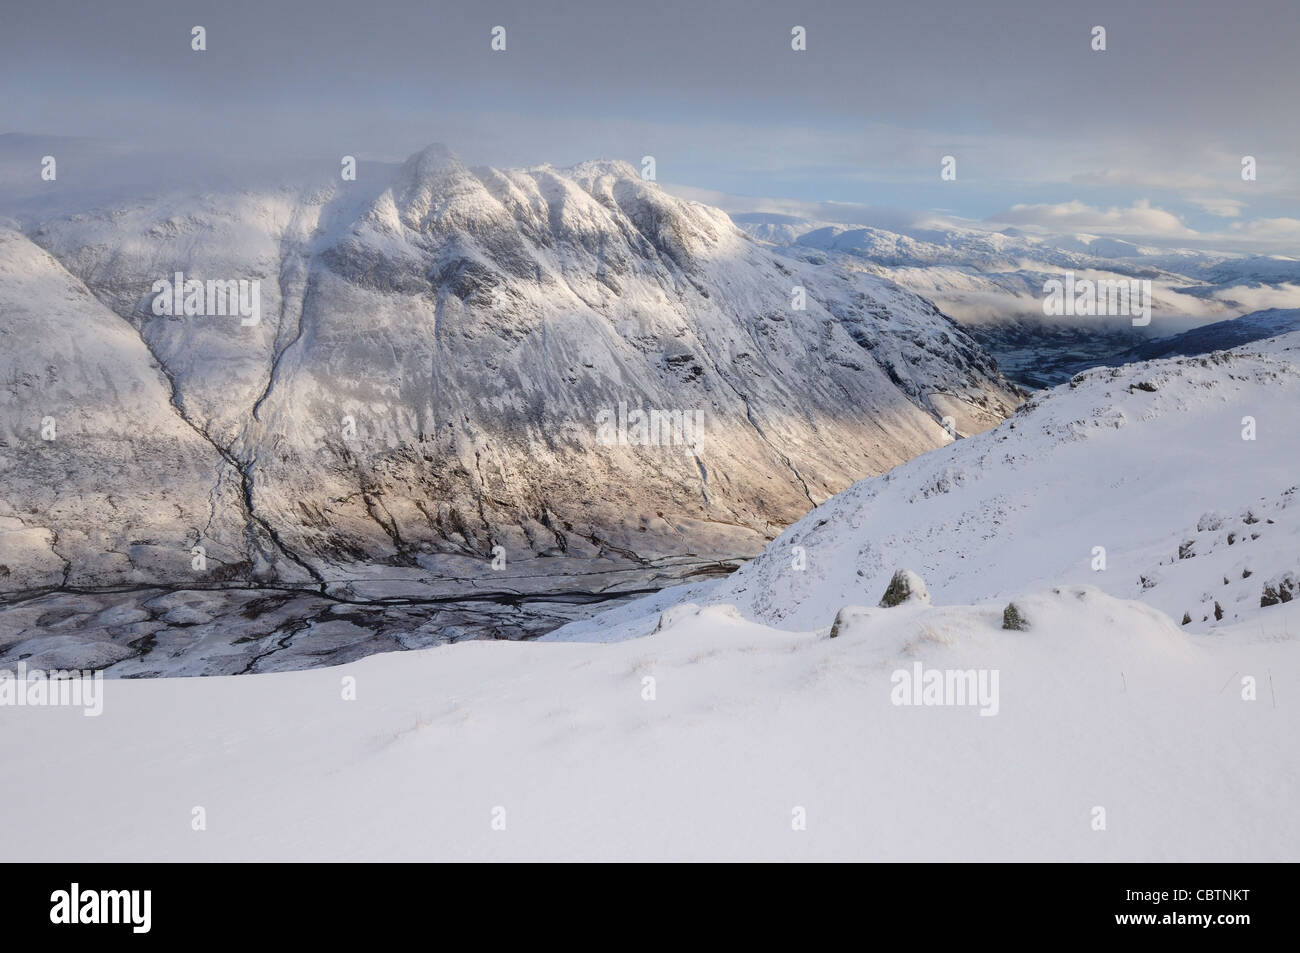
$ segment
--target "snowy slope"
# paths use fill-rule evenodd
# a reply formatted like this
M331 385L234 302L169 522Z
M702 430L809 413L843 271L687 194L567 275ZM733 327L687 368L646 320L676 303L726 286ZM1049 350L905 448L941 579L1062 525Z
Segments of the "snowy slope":
M6 856L14 860L229 859L433 859L1293 860L1300 858L1298 705L1300 601L1282 606L1263 622L1226 629L1215 640L1190 635L1148 607L1085 588L1038 592L1021 600L1034 628L1006 632L999 604L901 607L871 611L840 635L766 628L719 607L681 619L655 635L614 645L472 642L415 653L374 656L344 667L274 675L199 679L109 680L97 719L69 709L3 708L0 754L7 764L40 764L0 785L0 805L17 823L6 833ZM984 717L978 708L893 705L894 672L927 669L998 672L997 714ZM1255 701L1243 700L1245 676L1257 679ZM342 700L346 678L355 678L356 700ZM191 829L196 806L204 810L205 830ZM1105 830L1094 830L1097 807L1105 810Z
M1038 394L1001 427L915 459L881 477L866 479L811 512L728 579L672 594L621 609L611 624L602 617L562 629L553 638L618 638L648 632L673 599L736 605L747 618L792 629L828 626L845 604L874 604L897 568L918 571L938 604L1005 599L1027 589L1074 584L1095 586L1119 598L1141 600L1200 634L1257 618L1266 587L1300 571L1299 436L1293 414L1300 401L1300 373L1284 338L1232 352L1093 370L1060 387ZM1243 440L1243 419L1254 417L1257 439ZM801 549L807 569L794 568Z

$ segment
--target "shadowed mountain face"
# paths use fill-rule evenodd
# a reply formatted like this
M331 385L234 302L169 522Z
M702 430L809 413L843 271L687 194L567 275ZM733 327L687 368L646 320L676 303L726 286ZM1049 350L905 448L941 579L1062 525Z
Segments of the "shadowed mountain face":
M928 302L870 275L786 256L747 237L716 209L671 198L624 163L596 162L569 169L469 170L442 147L431 147L374 181L120 199L109 206L45 220L27 215L0 235L0 394L4 448L0 502L0 588L278 584L359 599L447 593L452 584L494 591L599 590L621 580L653 585L756 552L785 525L847 485L951 440L941 421L964 435L995 425L1021 398L974 341ZM257 282L257 315L158 313L156 282ZM213 310L210 286L195 308Z

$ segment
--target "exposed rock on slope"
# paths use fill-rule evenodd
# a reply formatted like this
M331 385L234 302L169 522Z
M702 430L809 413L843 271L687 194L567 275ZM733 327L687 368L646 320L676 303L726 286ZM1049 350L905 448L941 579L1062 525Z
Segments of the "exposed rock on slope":
M101 304L50 256L13 232L0 232L0 288L4 289L0 335L0 585L15 590L98 579L137 583L153 577L177 579L190 572L193 546L206 546L211 580L244 576L274 563L274 545L247 514L238 470L172 406L170 385L133 329Z

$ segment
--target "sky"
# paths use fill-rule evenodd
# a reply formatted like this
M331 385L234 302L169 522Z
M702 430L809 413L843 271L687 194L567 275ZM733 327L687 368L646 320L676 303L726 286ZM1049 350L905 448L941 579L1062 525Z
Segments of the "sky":
M648 0L275 2L126 0L102 5L45 0L6 8L0 40L0 133L85 137L163 151L183 148L234 164L270 157L306 167L337 168L340 155L394 162L433 142L443 142L472 164L513 166L654 155L658 180L729 207L839 210L847 219L923 213L998 224L1187 240L1223 235L1300 250L1300 125L1294 120L1300 85L1300 3L1294 0L907 1ZM1255 156L1257 180L1242 182L1241 159ZM206 51L191 50L193 26L206 29ZM941 160L956 159L956 180L940 179ZM793 27L805 28L807 50L791 49ZM494 26L505 27L506 50L491 50ZM1094 26L1106 28L1106 50L1092 50Z

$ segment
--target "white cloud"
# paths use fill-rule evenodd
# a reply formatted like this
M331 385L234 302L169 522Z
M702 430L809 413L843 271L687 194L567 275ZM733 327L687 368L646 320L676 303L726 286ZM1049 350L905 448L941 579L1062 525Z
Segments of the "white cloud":
M670 183L660 183L664 190L678 197L720 208L731 215L757 213L787 216L809 222L869 226L895 231L904 231L915 228L940 228L948 226L955 219L932 211L910 210L848 202L826 201L810 201L776 197L740 196L720 191Z
M1245 313L1272 308L1292 309L1300 307L1300 286L1284 283L1276 286L1264 285L1257 287L1238 285L1216 291L1213 296L1215 300L1220 301L1232 309Z
M1231 232L1235 237L1268 242L1289 241L1300 245L1300 219L1287 217L1257 219L1249 222L1235 223L1230 226Z
M1082 231L1113 235L1172 237L1195 237L1197 233L1185 225L1177 215L1152 206L1148 200L1138 200L1130 207L1114 207L1103 209L1076 200L1057 204L1018 204L1000 215L991 216L990 220L1017 226L1056 232Z
M1241 216L1241 210L1246 206L1245 202L1234 199L1219 197L1190 197L1185 200L1191 204L1214 216L1226 218L1235 218Z

